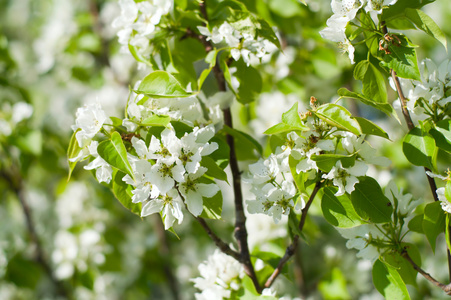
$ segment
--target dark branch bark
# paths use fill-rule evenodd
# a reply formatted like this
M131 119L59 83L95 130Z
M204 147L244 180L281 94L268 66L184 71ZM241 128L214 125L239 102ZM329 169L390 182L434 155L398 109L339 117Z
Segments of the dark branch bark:
M253 265L251 261L247 239L248 234L245 225L246 221L246 217L244 212L243 199L241 187L241 173L239 169L235 148L235 142L233 137L227 133L226 140L230 150L229 162L233 179L233 185L235 209L235 226L234 235L237 242L239 254L239 260L242 264L247 275L251 278L256 289L260 293L262 290L258 281ZM217 62L213 68L213 72L217 82L219 91L226 91L226 83L223 71L221 69ZM233 128L233 122L230 108L226 108L223 110L224 118L224 123L231 128ZM208 42L204 36L197 36L203 44L207 52L211 51L213 47L209 41ZM208 20L208 16L206 8L205 1L200 3L200 10L205 20Z
M265 283L264 287L267 288L271 287L275 280L280 274L284 266L295 252L297 248L299 241L299 235L295 235L291 244L288 246L284 255L279 262L278 265L274 271L270 276ZM321 183L322 182L318 181L315 186L312 192L306 205L302 211L301 218L298 229L302 231L304 226L308 211L317 193L321 187Z
M204 229L220 250L224 253L234 258L238 261L240 261L240 254L229 247L229 245L224 242L213 232L204 219L199 217L195 217L196 219L199 223Z

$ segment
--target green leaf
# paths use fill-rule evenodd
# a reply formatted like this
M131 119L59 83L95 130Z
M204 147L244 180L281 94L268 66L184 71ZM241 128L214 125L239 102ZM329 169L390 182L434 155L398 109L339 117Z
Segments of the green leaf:
M449 179L446 183L445 188L445 196L447 200L451 202L451 182Z
M338 197L334 195L338 189L335 187L326 187L321 201L321 208L324 216L327 221L332 225L338 227L346 228L353 227L363 224L360 217L356 212L349 197L346 194Z
M388 135L384 130L374 123L364 118L360 117L352 117L359 123L362 133L365 134L379 136L384 138L389 139Z
M451 234L450 221L450 214L448 213L446 214L445 231L445 237L448 250L449 249L451 249L451 243L450 238L451 240L450 232Z
M439 41L445 48L447 51L447 42L446 37L438 25L434 22L432 18L422 11L417 9L406 8L405 13L406 17L414 23L418 28Z
M382 223L391 221L391 216L393 212L393 208L390 201L383 193L381 188L376 180L370 177L359 177L359 182L355 186L355 190L351 194L351 200L355 210L360 217L364 220L376 223Z
M451 119L446 119L440 121L436 123L434 128L429 131L429 132L433 137L435 140L436 146L441 149L448 152L449 153L451 153Z
M162 126L167 127L171 120L172 119L168 116L160 116L155 114L143 120L140 124L142 126Z
M240 83L238 88L237 99L240 103L244 104L249 103L255 101L258 97L262 89L262 79L259 71L251 66L247 66L242 59L235 63L237 70L234 74Z
M389 116L395 116L396 118L396 114L394 114L394 111L391 105L387 103L378 103L372 100L365 97L365 96L358 93L352 92L348 90L345 88L341 88L337 91L338 95L346 98L350 98L355 99L363 103L363 104L371 106L383 112Z
M295 103L290 109L290 110L282 114L282 123L276 124L278 125L273 126L264 132L264 134L274 134L291 131L297 130L300 131L305 131L310 129L302 123L301 119L298 112L298 103Z
M200 216L200 217L204 218L220 220L221 218L223 202L222 190L221 192L220 190L217 194L210 198L203 197L203 210Z
M228 182L227 179L227 175L223 169L217 165L214 159L208 156L203 156L205 157L202 157L201 165L207 168L208 169L206 173L206 175Z
M404 17L406 9L411 8L419 9L420 8L427 4L434 2L436 0L399 0L393 5L391 5L387 8L383 10L380 20L384 20L387 21L393 19L399 18L400 17Z
M357 80L361 80L363 86L362 91L364 96L378 103L387 103L387 92L384 77L376 67L368 61L366 60L358 63L354 71L354 76Z
M131 212L141 217L141 211L142 203L132 203L132 192L133 188L122 180L126 174L120 171L115 171L113 175L112 188L113 193L118 201L122 204L122 206Z
M443 233L445 230L445 213L441 207L440 201L435 201L437 202L430 203L425 207L424 212L423 227L423 231L427 238L430 244L433 251L435 252L436 240L439 234Z
M281 50L281 46L279 40L272 27L263 19L259 18L255 19L253 17L254 23L257 27L257 32L258 36L262 37L275 45Z
M329 173L334 166L335 166L338 161L341 161L343 166L345 167L354 165L355 159L355 154L346 155L332 154L321 154L319 155L313 155L312 154L311 159L316 162L318 168L324 172Z
M80 131L82 129L78 128L72 135L69 144L67 151L67 156L69 168L68 176L67 181L69 181L72 173L78 161L72 162L68 160L73 158L77 157L81 150L82 150L78 143L76 139L76 133Z
M329 104L324 104L320 106L314 111L315 115L316 115L327 123L340 129L346 130L358 135L362 134L360 127L357 121L353 119L351 113L343 107L337 104L327 103Z
M103 141L104 142L99 143L97 150L100 157L101 157L108 163L114 167L129 175L134 179L133 171L129 162L127 158L127 153L126 149L124 145L120 133L115 132L111 135L111 139Z
M137 51L136 47L130 44L128 44L128 48L133 57L139 62L143 63L147 65L153 69L153 66L148 59L146 59Z
M398 272L395 268L385 263L379 259L374 263L372 272L374 285L379 292L387 299L396 299L401 300L406 299L410 299L406 286Z
M290 170L297 188L300 193L306 193L305 182L307 181L308 175L307 173L302 172L298 174L296 171L296 167L298 163L297 159L296 161L292 156L289 156L289 162Z
M186 92L182 87L178 80L172 75L165 71L158 70L151 73L144 78L135 92L139 94L144 94L152 98L175 98L188 97L197 94L193 92Z
M428 133L424 131L419 127L415 127L406 135L403 141L403 152L406 158L413 164L417 166L423 166L428 168L435 171L436 158L437 154L437 148L435 144L434 138Z
M424 233L423 228L423 224L424 214L414 216L409 222L408 225L408 229L414 232L422 233L422 234Z
M419 72L418 66L416 52L408 39L403 35L399 34L397 36L401 42L400 44L395 37L392 44L391 42L388 47L390 54L383 54L383 61L380 63L384 66L395 71L397 76L404 78L417 80L421 81L420 70Z
M415 287L416 283L417 272L411 264L396 251L388 251L384 253L383 258L384 262L388 264L396 269L403 280L407 284L414 285ZM404 249L402 250L407 252L412 259L417 265L421 266L421 257L420 253L418 249L415 245L411 244L404 243L400 246Z
M224 126L222 130L226 133L230 135L234 138L236 151L237 156L238 160L253 160L257 159L262 154L263 150L261 145L253 138L249 135L245 133L227 126ZM259 155L255 153L256 151Z
M198 82L198 89L200 90L204 82L210 73L212 69L213 68L207 68L209 69L204 69L199 77Z

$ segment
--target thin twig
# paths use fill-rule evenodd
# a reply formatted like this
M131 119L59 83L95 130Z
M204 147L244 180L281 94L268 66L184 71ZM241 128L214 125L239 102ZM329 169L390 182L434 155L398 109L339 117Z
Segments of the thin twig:
M390 73L395 83L396 88L399 98L401 102L401 107L403 115L409 130L412 130L415 126L412 120L409 112L407 108L407 100L404 94L398 77L394 69L390 69ZM434 179L427 174L427 172L431 172L430 168L424 167L424 168L428 182L434 201L439 201L439 199L436 191L437 187ZM447 249L448 270L449 274L449 279L451 283L451 256L450 249ZM384 21L381 22L381 27L384 34L388 34L388 31ZM451 237L446 237L450 239ZM451 230L450 233L451 235Z
M229 245L222 241L211 229L203 218L199 217L195 217L195 218L204 229L220 250L224 253L234 258L238 261L242 260L241 259L240 254L237 252L231 249Z
M276 268L270 276L265 283L264 287L267 288L271 287L275 280L280 274L284 266L294 253L298 245L299 239L299 235L296 234L293 238L292 243L288 246L284 255L280 260ZM301 219L298 227L301 232L304 226L308 211L317 193L321 187L321 183L322 182L318 181L315 186L304 209L302 210Z
M433 284L438 287L442 289L447 295L451 295L451 284L446 284L448 285L443 284L434 278L428 273L426 272L417 265L412 259L409 255L406 249L405 249L401 252L401 256L405 258L412 266L412 267L426 279Z

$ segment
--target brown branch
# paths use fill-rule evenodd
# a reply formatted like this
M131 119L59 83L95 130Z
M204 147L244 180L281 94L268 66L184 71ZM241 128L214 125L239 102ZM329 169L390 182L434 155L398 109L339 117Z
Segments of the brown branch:
M204 229L212 240L213 240L217 247L224 253L234 258L238 261L241 261L241 257L239 253L231 249L229 245L222 241L211 229L203 218L199 217L195 217L195 218Z
M262 290L258 281L250 256L247 238L248 237L247 230L245 225L246 221L246 217L244 211L242 190L241 189L241 173L238 166L238 162L236 154L234 138L228 133L225 138L230 149L230 153L229 162L233 179L233 185L235 209L235 226L234 235L238 245L239 257L238 261L241 262L247 275L251 278L256 289L260 294ZM213 68L213 72L217 82L219 91L226 91L226 81L223 72L217 62ZM224 118L224 124L233 129L233 122L230 108L226 108L223 110ZM202 42L206 51L208 52L214 50L212 44L203 36L193 35L196 37ZM201 13L206 21L208 17L205 1L199 3Z
M27 230L32 243L35 248L35 261L42 267L49 278L52 282L56 289L57 294L68 299L72 299L72 297L64 283L56 278L43 250L43 248L35 228L31 210L26 199L24 190L23 181L19 174L19 171L9 171L11 172L4 171L0 171L0 177L4 178L9 184L11 189L13 190L20 203L25 219Z
M280 274L284 266L295 252L298 245L299 239L299 235L296 234L293 238L292 243L288 246L284 255L280 260L276 268L267 280L264 285L265 288L269 288L273 284L275 280ZM318 181L315 186L304 209L302 210L301 219L298 227L301 232L304 226L308 211L317 193L321 187L321 183L322 182Z
M390 73L395 83L396 88L401 104L402 113L406 122L408 129L411 130L416 127L415 126L412 120L409 112L407 108L407 99L404 94L398 77L394 69L390 69ZM431 172L430 168L424 167L424 168L428 182L434 201L439 201L439 199L436 191L437 187L434 179L427 175L427 172ZM448 266L449 278L451 282L451 256L450 249L447 249L447 254ZM384 21L381 22L381 27L384 34L388 34L388 31Z
M412 266L415 270L419 273L427 280L436 286L442 289L446 294L451 296L451 284L446 284L448 285L443 284L434 278L428 273L426 272L417 265L412 259L409 255L406 249L405 249L401 252L401 256L405 258Z

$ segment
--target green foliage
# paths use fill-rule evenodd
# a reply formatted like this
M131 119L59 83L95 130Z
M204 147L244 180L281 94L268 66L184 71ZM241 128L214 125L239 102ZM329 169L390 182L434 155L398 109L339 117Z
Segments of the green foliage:
M123 142L121 136L118 132L113 132L111 135L111 139L106 140L100 143L99 144L97 150L100 157L101 157L108 163L119 170L129 175L134 179L134 174L130 164L127 157L127 152Z
M334 195L338 189L334 187L325 187L321 202L321 207L323 214L325 218L331 225L344 228L353 227L363 224L363 223L359 215L357 214L351 201L347 195L338 196L338 197Z
M302 122L298 112L298 103L295 103L290 110L282 114L282 122L273 126L265 131L264 134L276 134L291 131L304 131L310 129L305 126Z
M440 202L433 202L425 206L424 212L423 227L423 231L426 236L433 251L435 252L436 240L439 235L444 232L445 228L445 214L441 208Z
M391 221L391 216L393 212L393 208L388 198L386 198L376 180L370 177L362 177L355 186L355 190L351 194L351 200L355 210L362 219L374 223L383 223Z
M406 286L398 272L397 269L379 259L374 263L372 272L374 285L381 294L387 299L410 299Z
M139 216L141 215L141 209L142 203L132 203L132 187L125 183L122 179L126 174L120 171L113 172L112 190L117 200L127 209L133 213Z
M143 79L135 92L139 94L143 94L149 97L156 98L176 98L187 97L197 94L192 92L186 92L177 79L166 71L159 71L161 70L152 72Z
M336 104L324 104L314 109L314 114L327 123L340 129L351 132L359 136L362 133L358 122L352 118L351 113L343 107Z
M436 164L437 148L435 144L434 138L427 132L423 129L419 127L415 127L406 135L403 141L403 151L407 159L413 164L417 166L423 166L428 168L432 170L436 170Z

